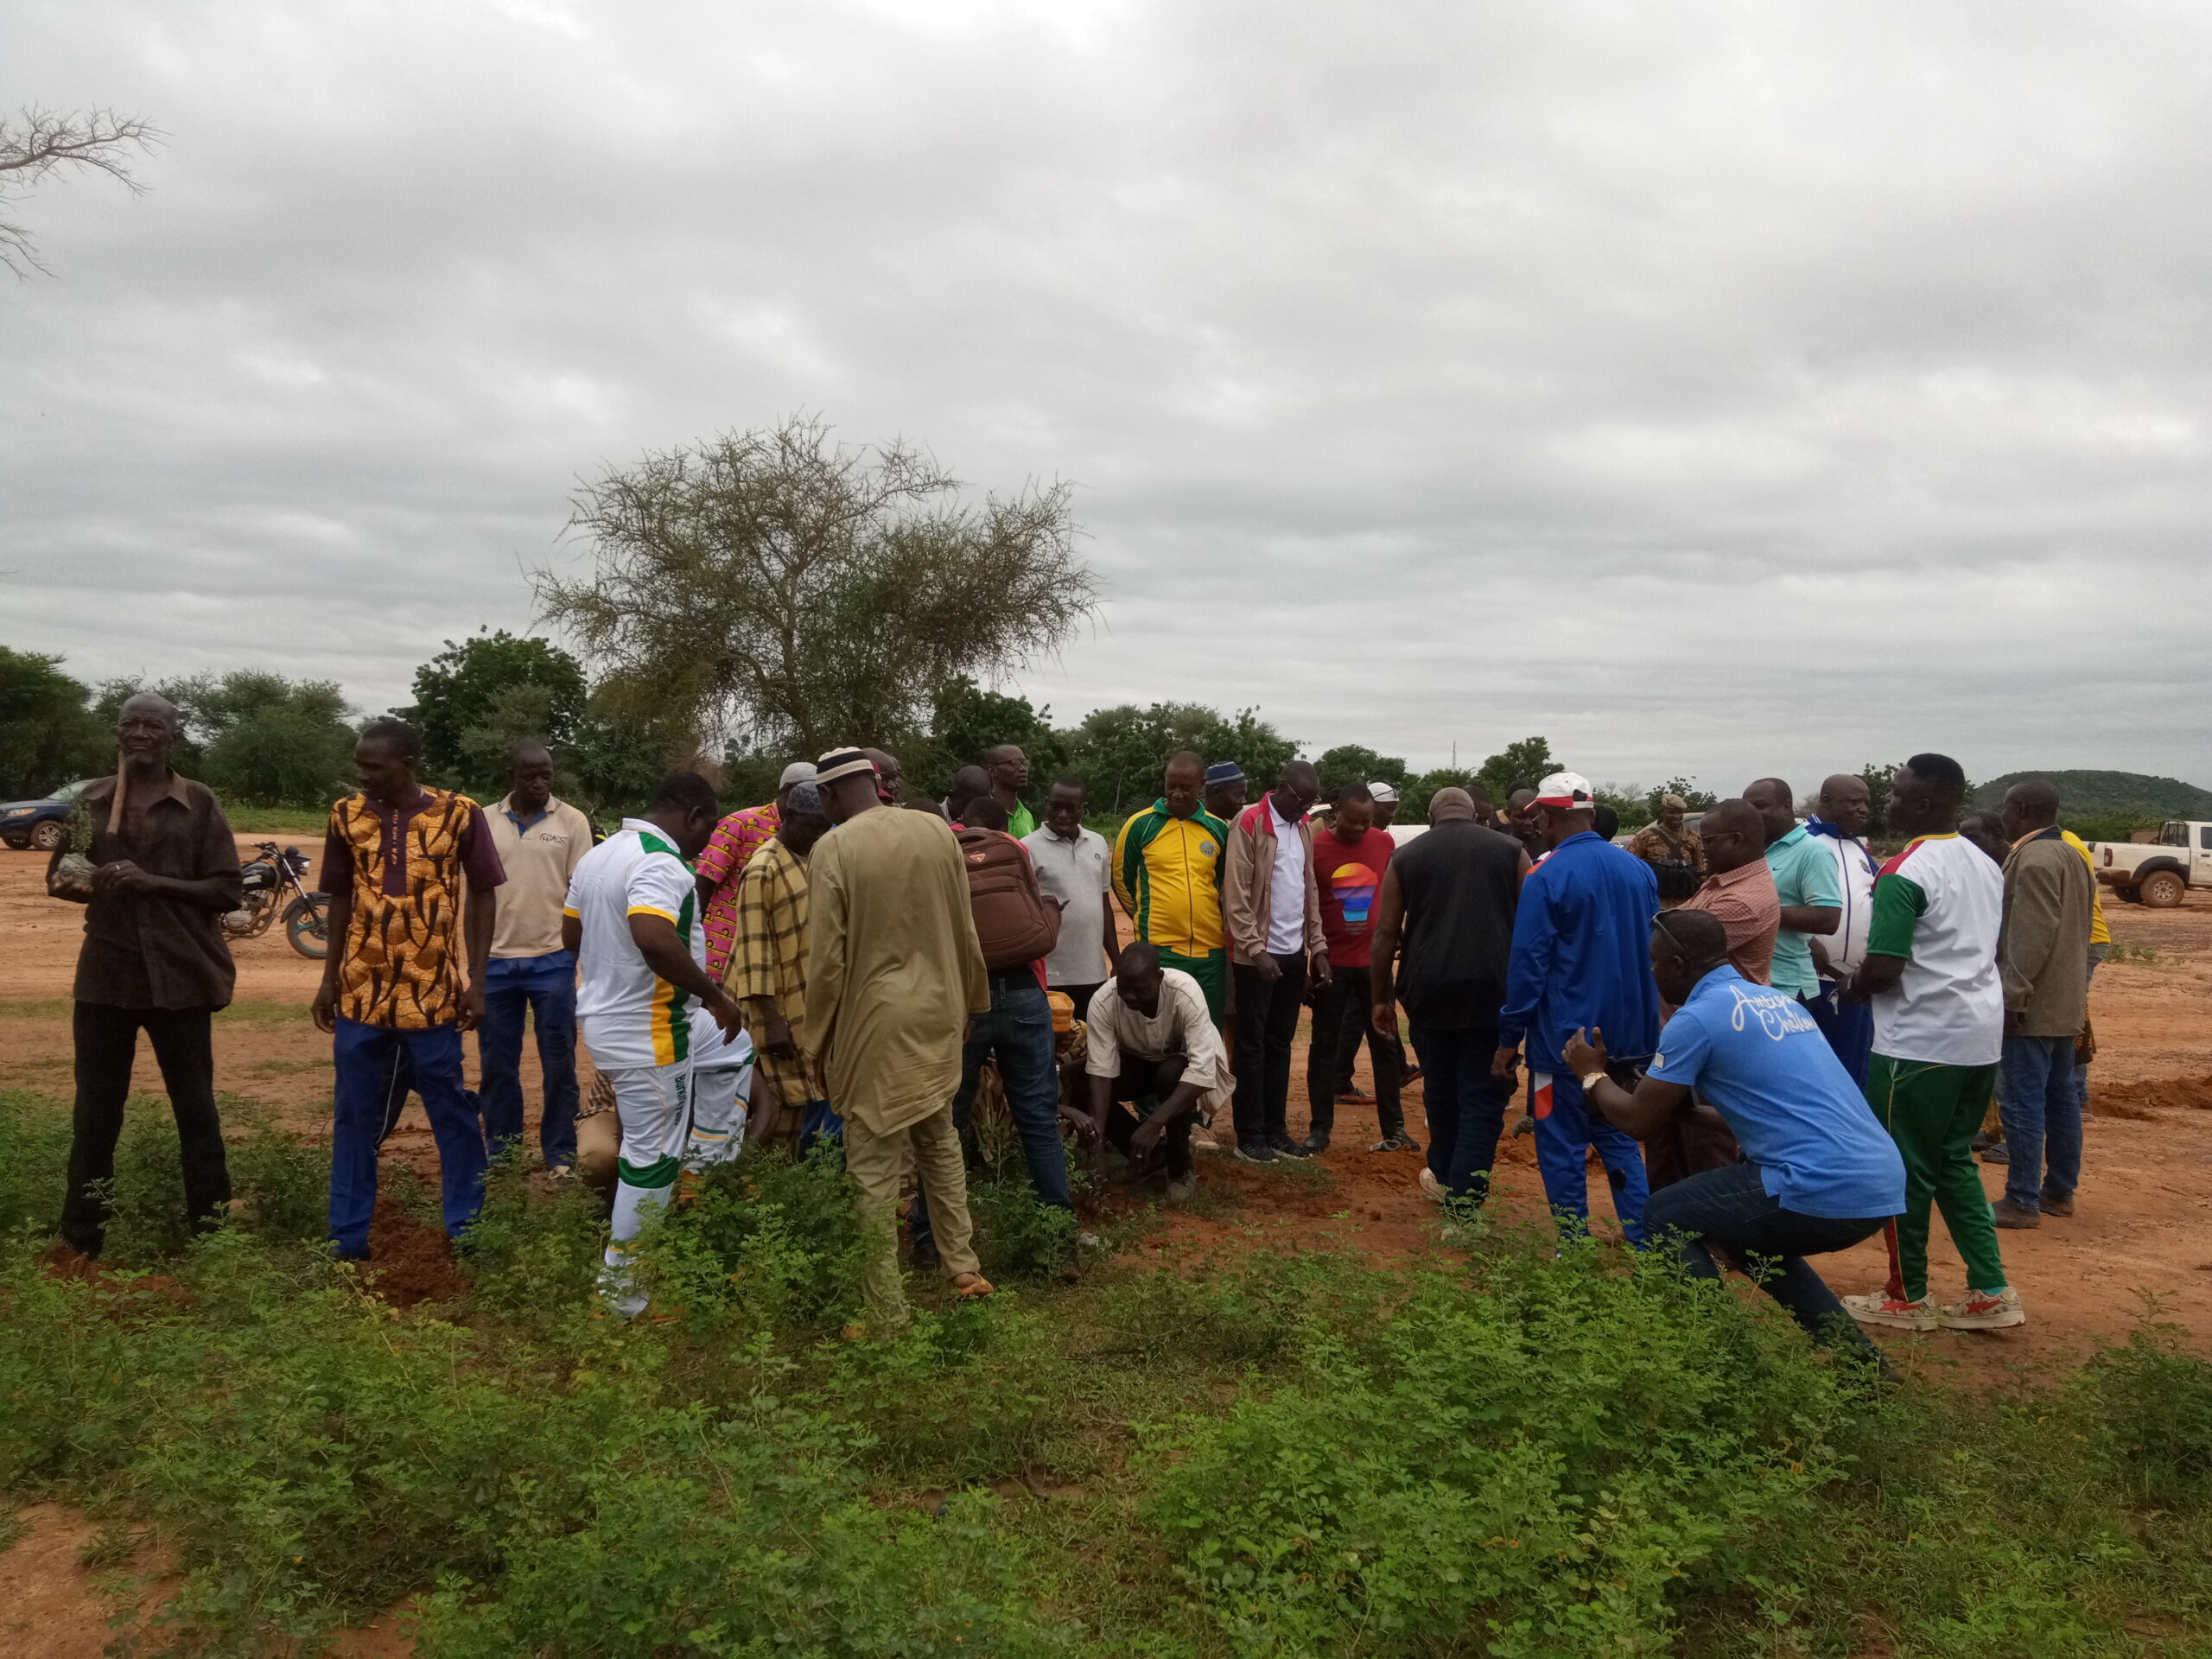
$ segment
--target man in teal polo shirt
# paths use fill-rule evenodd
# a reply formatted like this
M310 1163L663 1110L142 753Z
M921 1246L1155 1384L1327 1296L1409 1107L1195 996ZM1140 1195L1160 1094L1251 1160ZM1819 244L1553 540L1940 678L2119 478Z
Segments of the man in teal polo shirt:
M1772 963L1771 986L1809 1005L1819 999L1820 986L1808 942L1811 936L1833 936L1840 924L1842 897L1834 857L1796 818L1792 788L1783 780L1768 777L1748 785L1742 798L1759 813L1766 836L1765 857L1782 909Z

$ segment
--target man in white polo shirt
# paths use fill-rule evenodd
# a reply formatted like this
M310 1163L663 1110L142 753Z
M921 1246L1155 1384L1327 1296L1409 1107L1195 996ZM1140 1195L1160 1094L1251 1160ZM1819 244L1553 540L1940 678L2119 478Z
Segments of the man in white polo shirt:
M696 772L673 772L664 778L644 818L625 818L620 829L579 862L564 908L563 942L580 955L579 1019L594 1065L613 1087L621 1135L611 1236L601 1276L601 1294L615 1311L629 1318L645 1306L628 1271L628 1254L647 1207L668 1204L685 1161L713 1161L728 1141L730 1127L694 1107L695 1050L710 1046L719 1064L744 1033L742 1011L707 971L696 880L686 861L702 849L718 819L714 789ZM712 1020L712 1032L702 1031L695 1017L702 1010Z
M1112 955L1116 941L1111 900L1110 849L1104 838L1083 826L1088 795L1083 780L1069 776L1055 779L1048 790L1044 824L1020 839L1030 853L1039 891L1062 906L1060 930L1054 950L1045 958L1047 988L1068 995L1074 1003L1074 1018L1085 1020L1091 995L1113 972Z
M495 1153L501 1142L519 1141L525 1131L520 1064L525 1016L534 1024L542 1076L541 1152L548 1169L563 1170L575 1161L578 1088L575 1065L575 957L562 944L563 906L575 867L593 846L591 824L582 810L554 797L555 766L549 751L534 739L516 743L508 758L509 791L485 820L508 880L496 890L497 910L478 1041L480 1073L479 1103L486 1141Z
M1905 1209L1889 1230L1891 1274L1885 1290L1843 1299L1846 1307L1860 1321L1907 1328L2000 1329L2025 1322L2019 1296L2008 1286L1991 1211L1970 1144L1995 1091L2003 1045L2005 994L1999 961L2004 882L1997 866L1956 830L1967 787L1963 769L1950 757L1927 753L1912 757L1895 775L1885 816L1889 827L1914 837L1878 874L1866 955L1851 995L1872 999L1876 1032L1865 1092L1876 1116L1897 1143L1906 1172ZM1935 1304L1927 1282L1930 1205L1939 1206L1967 1274L1966 1296L1948 1306Z

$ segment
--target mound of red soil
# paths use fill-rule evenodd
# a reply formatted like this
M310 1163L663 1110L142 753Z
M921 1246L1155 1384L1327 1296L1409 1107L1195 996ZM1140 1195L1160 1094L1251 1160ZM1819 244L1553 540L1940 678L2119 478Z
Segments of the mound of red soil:
M420 1302L451 1300L462 1295L468 1287L454 1262L450 1243L442 1230L411 1217L390 1195L380 1195L372 1218L370 1238L371 1258L364 1271L364 1281L373 1293L396 1307L410 1307Z
M2150 1118L2166 1109L2212 1110L2212 1074L2105 1084L2092 1081L2091 1109L2097 1115L2126 1119Z

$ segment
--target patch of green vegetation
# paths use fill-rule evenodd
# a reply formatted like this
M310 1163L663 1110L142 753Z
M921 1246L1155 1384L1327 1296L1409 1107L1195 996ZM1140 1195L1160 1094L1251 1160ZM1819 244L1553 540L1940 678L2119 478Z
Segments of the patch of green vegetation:
M225 802L225 816L235 835L276 837L292 836L306 839L321 838L328 823L328 810L289 806L259 807L237 802ZM302 847L311 857L320 857L317 848Z
M2112 944L2105 960L2107 963L2154 966L2161 964L2164 959L2160 952L2153 947L2130 944L2116 941Z
M397 1313L314 1244L321 1164L308 1147L245 1175L257 1197L219 1234L191 1240L132 1223L124 1265L161 1265L163 1278L60 1279L40 1269L19 1194L54 1198L67 1116L14 1095L0 1101L0 1495L83 1503L123 1529L153 1527L180 1564L169 1634L190 1651L309 1650L329 1630L416 1595L421 1651L437 1659L534 1654L1337 1656L1936 1655L1953 1659L2198 1652L2212 1648L2212 1368L2155 1321L2068 1379L1969 1397L1913 1384L1892 1392L1810 1347L1777 1312L1614 1249L1465 1220L1428 1268L1382 1271L1355 1255L1279 1249L1015 1282L987 1303L924 1304L899 1339L842 1341L857 1242L849 1188L835 1162L749 1152L649 1232L641 1264L664 1318L620 1325L592 1304L603 1212L588 1191L502 1164L470 1244L467 1302ZM151 1144L132 1153L134 1205L156 1185Z
M41 1020L68 1020L73 1017L73 1001L67 998L39 998L35 999L0 999L0 1019Z
M312 1030L312 1018L308 1001L302 1000L249 999L235 1001L213 1016L217 1021L258 1026L278 1025L296 1025Z

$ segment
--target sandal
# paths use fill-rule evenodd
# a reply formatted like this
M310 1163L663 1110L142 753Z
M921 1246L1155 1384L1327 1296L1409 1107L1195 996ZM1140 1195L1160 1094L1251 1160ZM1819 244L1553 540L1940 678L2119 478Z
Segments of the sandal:
M994 1294L995 1287L979 1273L964 1273L955 1277L951 1281L953 1288L961 1300L977 1300L988 1297Z

